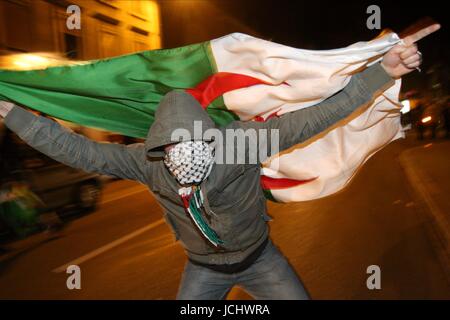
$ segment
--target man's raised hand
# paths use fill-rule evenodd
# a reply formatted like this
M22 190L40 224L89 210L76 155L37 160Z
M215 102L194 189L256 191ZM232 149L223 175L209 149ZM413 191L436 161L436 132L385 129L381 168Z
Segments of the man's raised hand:
M389 75L394 78L399 78L409 73L419 67L422 62L422 58L417 46L416 42L441 28L439 24L433 24L414 33L408 36L403 39L403 44L399 44L395 46L386 53L383 58L381 64Z

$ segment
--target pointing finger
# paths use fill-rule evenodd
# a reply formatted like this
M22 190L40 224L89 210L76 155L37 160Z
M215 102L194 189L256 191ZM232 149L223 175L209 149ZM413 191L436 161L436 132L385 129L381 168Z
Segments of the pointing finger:
M418 31L408 36L403 39L405 44L405 46L409 46L436 31L440 29L440 24L434 24L430 26L429 26Z

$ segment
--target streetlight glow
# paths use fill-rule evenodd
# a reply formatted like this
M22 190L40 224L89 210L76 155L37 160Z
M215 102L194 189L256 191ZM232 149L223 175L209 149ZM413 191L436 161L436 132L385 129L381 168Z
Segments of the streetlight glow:
M430 116L428 116L424 118L420 121L423 123L426 123L432 120L432 117Z

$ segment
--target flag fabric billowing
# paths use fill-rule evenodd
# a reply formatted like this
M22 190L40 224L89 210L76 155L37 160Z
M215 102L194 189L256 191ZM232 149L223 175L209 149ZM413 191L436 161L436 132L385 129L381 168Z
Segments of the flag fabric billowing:
M214 40L172 49L150 50L112 58L26 71L0 70L0 99L14 102L58 118L83 125L112 131L134 137L144 138L154 119L154 113L162 96L174 89L187 89L207 110L212 119L219 125L225 125L234 120L259 121L303 108L312 107L343 88L354 73L379 60L383 54L401 40L395 33L389 33L367 42L359 42L347 47L333 50L304 50L290 47L239 33L234 33ZM263 165L261 182L269 199L285 202L312 200L332 194L342 189L367 159L390 142L403 136L401 128L398 98L401 80L397 80L395 85L383 92L363 111L353 115L330 130L267 160Z

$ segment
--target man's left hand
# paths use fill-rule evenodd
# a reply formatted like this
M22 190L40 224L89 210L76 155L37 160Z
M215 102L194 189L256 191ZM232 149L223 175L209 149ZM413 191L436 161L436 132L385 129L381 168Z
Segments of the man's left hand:
M396 45L385 54L382 60L381 64L387 73L393 78L399 78L418 68L422 62L422 57L418 49L416 42L441 28L439 24L434 24L422 29L413 34L408 36L403 39L403 44Z

